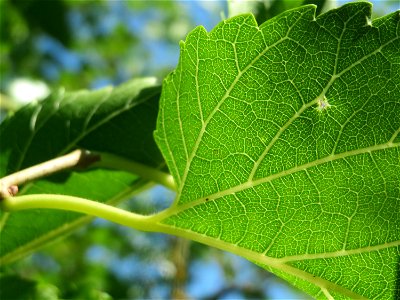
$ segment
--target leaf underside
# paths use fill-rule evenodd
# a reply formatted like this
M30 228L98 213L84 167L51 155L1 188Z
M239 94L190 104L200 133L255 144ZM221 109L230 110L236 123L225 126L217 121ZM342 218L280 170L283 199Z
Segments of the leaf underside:
M371 4L354 2L315 18L315 6L306 6L285 12L258 27L252 15L243 15L224 21L208 34L201 26L191 32L181 46L180 60L176 70L164 80L155 138L178 185L178 194L174 205L159 217L160 222L170 231L241 255L264 267L318 298L359 298L394 299L400 284L400 81L400 22L399 11L371 22Z
M67 93L62 91L56 92L43 101L27 105L2 123L0 127L1 142L0 162L0 177L69 152L77 148L106 152L154 167L161 165L163 160L152 136L155 127L159 101L160 87L156 86L154 78L144 78L130 81L116 88L106 88L95 91L83 91ZM0 255L1 264L9 263L72 231L91 219L75 212L40 209L35 209L10 213L0 212L0 228L1 232ZM19 194L36 194L41 193L70 195L113 204L126 198L146 183L135 175L124 172L100 169L83 172L63 172L24 186Z

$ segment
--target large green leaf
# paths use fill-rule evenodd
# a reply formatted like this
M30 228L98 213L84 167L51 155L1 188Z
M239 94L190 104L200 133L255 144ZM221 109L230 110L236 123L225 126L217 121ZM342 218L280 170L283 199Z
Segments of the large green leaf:
M3 122L0 127L1 144L0 161L0 177L66 153L78 147L114 154L150 166L157 167L164 162L152 136L156 121L160 89L151 78L130 81L116 88L107 88L96 91L84 91L68 93L61 91L54 93L46 100L28 105ZM43 210L30 210L11 213L0 212L1 239L0 254L2 264L10 262L69 232L90 219L79 214L65 211ZM120 171L98 169L85 172L64 172L25 186L20 194L48 193L72 195L109 203L114 203L129 196L145 183L135 175Z
M224 21L208 34L201 26L191 32L181 46L179 66L164 82L157 127L156 140L178 185L178 195L173 207L154 217L165 231L186 237L239 254L264 267L318 298L362 298L393 299L399 286L400 228L400 20L399 11L371 22L371 5L366 2L346 5L315 18L315 6L306 6L285 12L258 27L252 15L243 15Z

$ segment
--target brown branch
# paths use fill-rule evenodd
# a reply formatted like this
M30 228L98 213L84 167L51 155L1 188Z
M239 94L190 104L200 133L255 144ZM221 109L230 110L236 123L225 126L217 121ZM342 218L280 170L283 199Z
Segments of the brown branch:
M99 155L86 150L79 149L62 156L28 168L14 173L0 179L0 200L9 197L14 196L18 191L18 186L25 183L53 174L62 170L69 169L75 167L82 168L86 168L93 163L100 159Z

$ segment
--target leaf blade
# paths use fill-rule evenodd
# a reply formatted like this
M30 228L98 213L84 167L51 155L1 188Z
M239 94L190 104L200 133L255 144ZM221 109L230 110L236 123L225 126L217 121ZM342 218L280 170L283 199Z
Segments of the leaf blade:
M278 274L317 297L329 297L337 293L352 297L391 298L396 287L396 262L399 256L400 237L398 228L400 205L400 146L398 139L400 128L400 85L396 84L400 74L398 49L400 45L398 12L370 23L371 5L363 3L348 5L315 18L315 8L311 6L291 10L257 27L253 17L246 15L226 20L208 33L201 28L195 29L181 46L181 57L177 68L164 82L160 111L155 138L177 182L179 193L174 206L157 217L166 229L176 233L239 254L264 265L288 271ZM304 255L329 254L339 275L343 257L360 263L370 252L381 256L390 268L386 270L377 267L366 276L354 268L351 280L333 276L318 264L312 266L284 259L293 256L308 261ZM370 277L386 278L377 289L368 289Z

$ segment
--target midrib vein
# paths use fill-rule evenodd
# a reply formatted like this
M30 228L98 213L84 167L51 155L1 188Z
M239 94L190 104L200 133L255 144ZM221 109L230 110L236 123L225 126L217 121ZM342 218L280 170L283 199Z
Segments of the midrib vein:
M241 184L220 192L215 193L199 199L171 207L151 217L157 220L162 220L186 210L209 201L213 201L228 195L234 194L250 188L253 188L259 185L270 182L276 179L301 171L326 163L346 158L357 155L368 153L375 151L393 148L400 147L400 143L386 142L388 143L381 144L359 149L349 151L327 156L322 158L284 171L251 181L247 181Z
M196 241L209 246L233 253L254 262L260 263L279 270L300 279L310 282L321 289L334 290L353 299L364 299L364 297L344 287L320 277L294 267L288 264L284 263L279 259L266 256L261 253L255 252L249 249L238 246L206 235L191 231L190 229L186 229L175 227L171 225L157 223L160 232L162 232L182 237L187 239Z
M337 257L354 255L372 252L394 247L400 246L400 241L393 241L391 242L385 243L377 245L357 248L356 249L342 250L330 252L311 254L302 254L283 257L277 259L282 263L307 260L320 259L333 258Z

